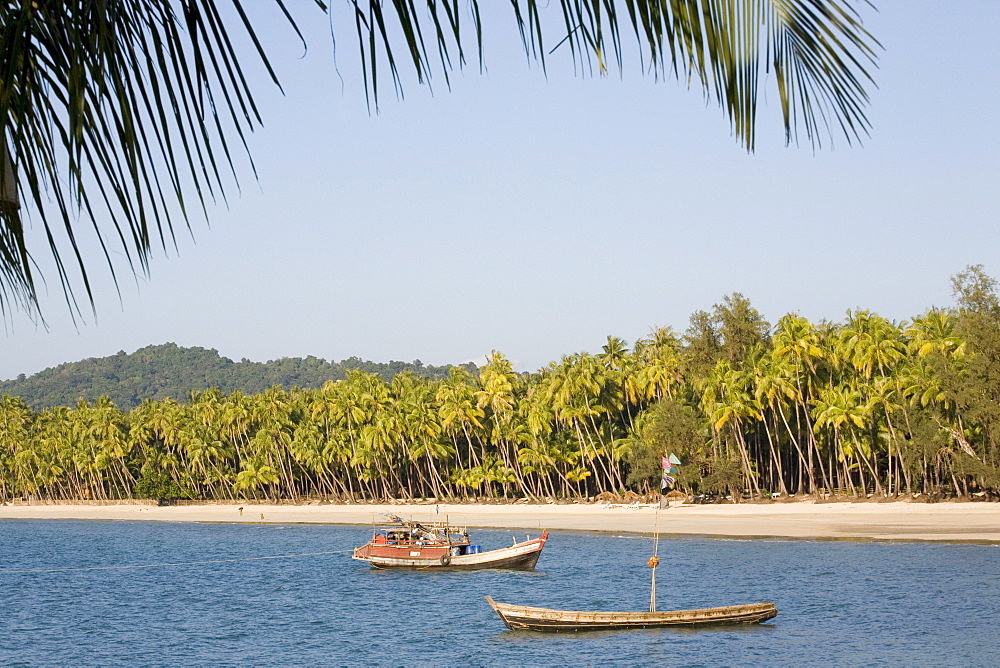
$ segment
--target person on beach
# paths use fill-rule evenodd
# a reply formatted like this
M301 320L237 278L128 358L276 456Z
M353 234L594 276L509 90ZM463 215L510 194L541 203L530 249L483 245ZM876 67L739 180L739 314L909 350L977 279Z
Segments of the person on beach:
M243 511L244 509L243 507L239 507L239 514L242 518L243 515Z

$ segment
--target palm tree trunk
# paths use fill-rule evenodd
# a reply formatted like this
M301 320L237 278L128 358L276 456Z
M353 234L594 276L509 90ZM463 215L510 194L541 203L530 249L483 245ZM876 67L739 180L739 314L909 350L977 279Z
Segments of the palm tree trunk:
M815 493L816 487L814 473L812 467L808 466L803 452L798 440L793 434L782 406L779 402L778 410L789 437L798 455L799 461L799 480L798 491L802 492L802 474L804 468L808 477L809 483L809 493Z
M788 491L784 481L784 477L781 462L775 447L770 430L765 419L764 424L765 433L769 444L772 462L777 476L777 480L779 484L781 493L787 497ZM774 489L772 484L771 489Z

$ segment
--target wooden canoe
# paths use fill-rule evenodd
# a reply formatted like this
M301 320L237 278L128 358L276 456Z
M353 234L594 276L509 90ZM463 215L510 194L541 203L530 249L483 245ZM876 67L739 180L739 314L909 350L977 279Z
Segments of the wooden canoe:
M761 623L779 614L774 604L768 602L700 609L660 612L625 612L567 611L498 603L487 595L486 599L508 628L515 630L526 630L556 632L620 629L636 629L672 626L691 627L699 626Z

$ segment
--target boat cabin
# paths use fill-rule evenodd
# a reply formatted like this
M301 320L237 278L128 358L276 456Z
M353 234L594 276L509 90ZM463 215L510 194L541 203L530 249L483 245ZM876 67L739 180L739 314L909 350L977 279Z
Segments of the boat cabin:
M374 553L391 554L393 550L411 550L418 551L420 556L428 558L438 558L442 555L459 556L480 553L480 546L471 544L467 529L452 527L446 523L430 523L408 522L400 520L395 526L377 528L370 544L372 548L391 548L390 553L376 549ZM408 552L408 556L418 556Z

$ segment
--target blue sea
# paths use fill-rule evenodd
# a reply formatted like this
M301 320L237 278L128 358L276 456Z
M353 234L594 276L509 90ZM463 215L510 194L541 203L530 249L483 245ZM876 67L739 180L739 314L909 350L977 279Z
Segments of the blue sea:
M508 631L483 599L487 594L502 602L569 609L648 610L650 537L554 531L534 571L420 572L373 570L346 552L370 538L370 528L310 525L0 520L0 665L82 665L173 666L185 665L588 666L732 666L755 665L917 666L1000 666L1000 549L997 545L674 538L660 539L657 591L660 611L772 600L780 615L764 625L693 630L668 629L556 635ZM472 537L487 550L526 538L525 531L476 530Z

